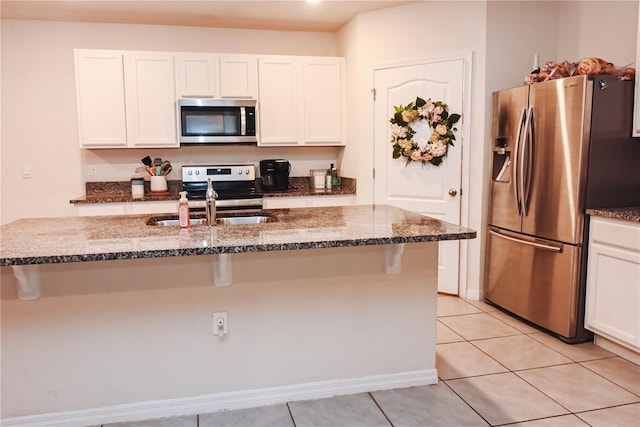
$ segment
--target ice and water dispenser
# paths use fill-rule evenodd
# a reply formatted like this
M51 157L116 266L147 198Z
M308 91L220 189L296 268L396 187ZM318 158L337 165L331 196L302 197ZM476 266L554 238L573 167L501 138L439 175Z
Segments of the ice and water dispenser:
M511 173L511 151L507 149L508 147L508 141L507 137L496 137L494 140L494 144L492 152L492 180L495 182L509 182Z

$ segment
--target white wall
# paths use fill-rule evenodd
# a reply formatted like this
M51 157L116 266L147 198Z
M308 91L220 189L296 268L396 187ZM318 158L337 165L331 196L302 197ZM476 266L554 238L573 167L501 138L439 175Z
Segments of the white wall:
M558 7L559 26L558 31L558 58L576 62L585 57L599 57L618 66L631 66L638 68L640 64L635 64L636 58L635 52L638 24L637 20L639 4L638 0L611 1L602 0L600 1L560 1Z
M356 174L358 181L358 203L369 203L373 202L373 162L372 114L373 106L371 91L373 66L419 59L435 58L471 52L473 56L473 67L471 97L471 117L465 118L465 125L470 128L470 141L460 141L464 148L464 156L471 156L470 187L463 190L470 193L470 205L468 211L463 212L463 224L480 231L482 227L483 185L485 154L484 144L485 54L485 2L437 2L425 1L359 15L339 32L340 54L346 56L347 66L348 133L349 149L345 150L341 165L346 175L350 176ZM471 278L469 287L479 289L481 238L467 241L470 253L467 266Z
M180 179L180 164L202 162L220 163L241 161L254 162L267 158L292 158L294 174L305 175L317 164L326 167L338 157L340 148L284 149L229 146L223 147L141 150L81 150L78 143L73 58L73 48L100 48L109 49L313 55L336 56L336 35L331 33L285 32L136 25L94 24L11 20L2 20L1 35L2 74L1 79L2 107L1 162L2 224L23 217L59 216L75 215L69 200L83 196L85 192L84 181L128 180L142 158L147 155L169 159L175 167L169 179ZM97 165L99 175L89 179L86 175L86 165ZM33 178L21 178L21 167L25 164L31 165Z

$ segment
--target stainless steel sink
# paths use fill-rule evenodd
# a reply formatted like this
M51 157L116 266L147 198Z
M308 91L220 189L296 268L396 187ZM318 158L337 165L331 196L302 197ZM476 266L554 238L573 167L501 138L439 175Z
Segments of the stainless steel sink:
M162 226L179 226L179 219L177 218L164 219L160 219L160 217L154 217L147 221L147 225ZM190 218L190 225L193 226L202 225L206 225L206 218Z
M218 213L216 219L216 223L220 225L236 225L259 224L278 221L272 214L258 211L256 212L245 212L223 213ZM163 227L168 226L179 226L179 220L177 215L164 215L150 218L146 224L153 226L159 226ZM205 217L195 216L190 217L190 225L195 226L206 225L206 221Z
M265 215L256 215L252 216L220 216L216 218L216 224L227 225L252 224L260 224L269 222L273 222L273 217Z

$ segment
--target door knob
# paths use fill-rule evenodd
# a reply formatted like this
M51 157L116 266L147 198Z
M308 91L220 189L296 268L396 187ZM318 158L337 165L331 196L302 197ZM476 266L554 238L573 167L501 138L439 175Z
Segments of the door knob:
M452 188L452 190L451 188L448 192L448 194L451 196L456 196L457 194L457 190Z

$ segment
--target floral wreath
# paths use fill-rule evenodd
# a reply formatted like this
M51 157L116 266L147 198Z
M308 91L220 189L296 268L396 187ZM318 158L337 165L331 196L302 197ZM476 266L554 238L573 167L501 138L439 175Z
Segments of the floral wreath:
M449 145L453 146L455 136L453 132L458 130L452 126L461 118L461 114L449 114L447 104L440 101L425 100L417 96L416 101L404 106L394 106L395 113L391 119L391 142L393 146L393 160L404 156L407 165L412 162L430 163L436 166L440 165L447 154ZM429 127L434 130L425 146L421 146L412 139L417 132L410 125L414 122L418 122L425 119Z

